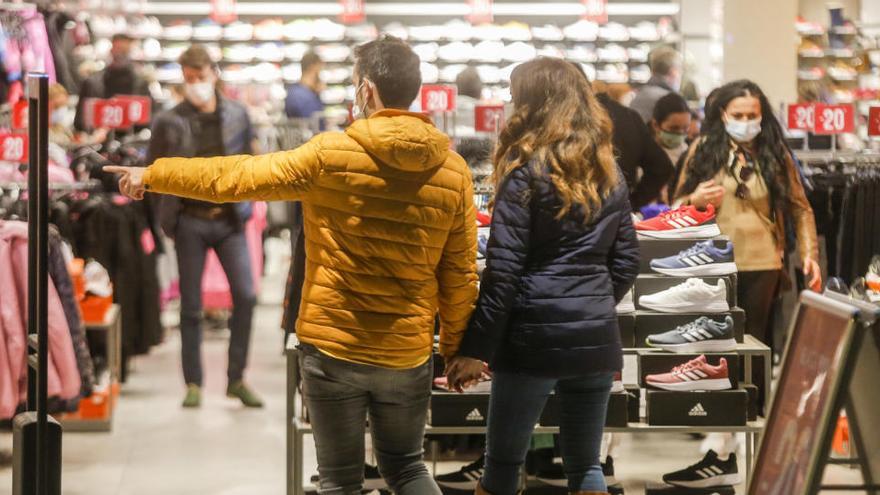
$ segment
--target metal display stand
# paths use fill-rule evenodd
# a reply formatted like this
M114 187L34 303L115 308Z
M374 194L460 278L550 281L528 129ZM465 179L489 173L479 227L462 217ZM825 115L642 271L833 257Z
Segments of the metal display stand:
M289 335L285 347L285 353L287 365L286 466L286 495L305 495L303 467L304 438L314 432L302 413L302 402L298 404L299 368L299 343L296 335ZM765 423L763 418L748 422L745 426L696 427L692 426L660 426L648 425L643 417L639 422L631 422L625 427L606 427L604 431L612 433L704 433L717 432L746 434L746 481L750 481L755 451ZM750 335L745 335L745 341L737 346L737 353L745 358L745 383L751 383L752 359L757 358L770 362L770 349ZM427 426L425 432L426 436L439 435L485 435L486 426L439 427ZM534 429L534 434L559 434L559 428L538 426ZM432 441L431 459L436 473L437 451L437 443ZM623 351L628 355L634 355L647 349L628 348ZM770 379L770 367L765 365L767 384ZM296 413L300 407L300 414Z
M116 390L119 386L122 366L121 309L118 304L112 304L105 315L105 321L101 323L85 323L86 333L105 333L105 348L110 374L109 393L107 398L109 410L108 417L100 419L84 419L68 417L62 417L60 421L65 430L69 432L107 432L112 431L113 418L115 413ZM82 400L90 400L86 398Z

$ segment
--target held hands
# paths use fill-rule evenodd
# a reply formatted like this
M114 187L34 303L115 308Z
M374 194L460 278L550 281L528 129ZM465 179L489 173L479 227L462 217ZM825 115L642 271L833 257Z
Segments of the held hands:
M807 281L809 288L815 292L821 292L822 288L822 276L819 264L812 258L808 257L803 260L803 273Z
M462 393L464 389L478 382L483 373L484 365L482 361L462 356L457 356L448 360L445 372L449 389L457 392Z
M716 185L715 180L709 180L699 184L695 191L690 196L690 203L698 208L703 209L709 204L711 204L717 208L723 203L724 189L722 185Z
M143 181L143 175L146 168L136 167L106 166L102 168L104 172L116 174L120 175L119 190L125 196L135 200L143 200L145 191L146 190Z

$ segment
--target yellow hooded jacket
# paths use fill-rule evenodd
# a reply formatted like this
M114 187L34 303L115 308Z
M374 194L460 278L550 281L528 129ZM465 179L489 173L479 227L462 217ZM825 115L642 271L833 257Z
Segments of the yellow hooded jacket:
M256 156L242 155L212 158L168 158L158 160L144 172L144 184L151 191L218 203L251 200L302 200L304 211L307 266L297 330L299 339L336 358L357 363L400 369L416 368L430 357L433 341L435 316L439 310L441 328L440 352L448 358L456 353L477 297L476 228L472 178L464 160L449 149L450 140L422 115L396 110L384 110L353 123L344 133L322 133L297 149Z

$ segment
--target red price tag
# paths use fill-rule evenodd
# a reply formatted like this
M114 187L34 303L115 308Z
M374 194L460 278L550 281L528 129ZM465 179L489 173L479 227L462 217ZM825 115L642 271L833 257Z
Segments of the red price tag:
M12 129L26 129L28 126L28 117L29 113L27 100L20 100L14 104L12 112Z
M0 161L24 163L28 162L28 138L27 134L21 133L0 133Z
M851 105L833 105L817 104L815 107L815 122L814 133L819 134L830 135L835 134L852 133L855 129L855 120L854 107Z
M423 85L421 89L421 101L422 111L430 113L440 113L454 110L456 106L456 100L457 90L455 86L447 85Z
M594 22L599 24L603 24L607 23L609 19L607 5L607 0L582 0L584 7L584 13L582 17L585 20Z
M86 103L86 121L89 126L94 129L101 128L118 129L122 129L131 127L131 123L128 119L127 107L122 100L110 99L89 99Z
M493 10L493 0L468 0L468 4L470 8L470 14L466 17L472 24L489 23L494 21Z
M120 95L113 98L124 106L128 122L135 125L149 125L151 116L151 102L150 97L133 95Z
M478 132L494 132L499 131L504 121L504 109L503 105L477 105L475 108L475 130Z
M364 22L366 18L364 0L338 0L342 8L342 12L340 16L341 22L348 24L355 24Z
M220 24L225 24L233 22L238 19L236 4L236 0L210 0L211 9L210 18L214 21Z
M792 104L788 106L787 126L789 130L795 130L812 131L815 127L815 109L813 103L806 103L802 104Z
M869 136L880 136L880 107L870 107L869 112L867 131Z

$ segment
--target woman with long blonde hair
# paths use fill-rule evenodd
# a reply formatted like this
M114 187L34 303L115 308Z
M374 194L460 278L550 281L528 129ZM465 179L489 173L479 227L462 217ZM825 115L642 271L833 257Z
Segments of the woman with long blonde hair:
M520 471L533 429L551 392L555 390L561 400L561 444L569 490L575 494L602 494L607 490L598 458L613 374L622 369L622 353L615 307L634 282L639 266L638 246L631 219L627 187L613 157L611 122L581 73L564 60L541 58L521 64L510 77L514 111L500 136L495 161L496 200L480 297L457 356L448 363L449 386L459 389L480 375L481 361L488 362L493 372L485 472L478 488L478 494L509 495L517 492Z

